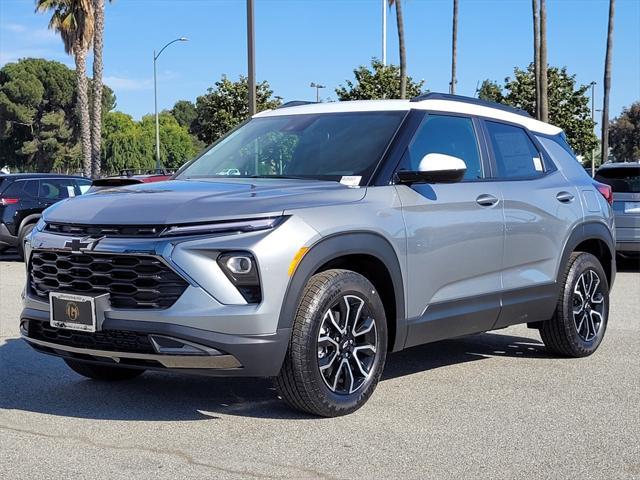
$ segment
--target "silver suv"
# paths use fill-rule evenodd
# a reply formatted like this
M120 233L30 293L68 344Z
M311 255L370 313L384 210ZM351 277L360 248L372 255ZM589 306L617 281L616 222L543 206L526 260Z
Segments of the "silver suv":
M212 375L273 377L283 399L297 409L323 416L345 415L364 405L381 377L387 354L420 344L525 323L538 330L550 354L584 357L596 351L606 331L610 290L615 274L615 246L610 186L595 184L574 157L561 129L535 120L520 111L470 98L430 94L407 101L369 101L295 105L259 113L182 168L170 182L109 188L59 203L47 210L26 244L28 277L20 326L24 339L38 351L59 356L77 373L99 380L132 379L148 369Z

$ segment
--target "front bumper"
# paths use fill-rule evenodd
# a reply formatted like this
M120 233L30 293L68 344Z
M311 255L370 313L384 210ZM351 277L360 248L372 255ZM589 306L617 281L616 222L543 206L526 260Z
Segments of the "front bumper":
M233 335L216 333L173 324L106 319L102 326L102 332L134 333L141 338L163 337L197 346L199 352L187 355L162 353L154 346L155 352L119 351L117 347L104 349L99 343L95 346L87 346L87 342L73 340L74 332L65 331L66 337L64 343L33 332L41 330L35 327L35 322L40 322L50 327L48 313L40 310L25 308L21 315L20 329L22 338L37 351L60 357L116 366L219 376L244 376L267 377L278 375L288 344L290 329L279 330L273 335ZM82 333L85 340L92 334ZM149 345L155 345L150 340Z

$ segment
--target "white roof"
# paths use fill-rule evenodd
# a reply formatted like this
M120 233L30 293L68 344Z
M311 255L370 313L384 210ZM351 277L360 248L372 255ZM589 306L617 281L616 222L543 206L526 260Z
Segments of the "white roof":
M555 135L561 132L560 128L534 119L527 116L517 114L497 108L460 101L443 99L426 99L421 101L397 100L367 100L320 103L313 103L264 111L257 114L253 118L298 114L352 112L377 111L406 111L410 109L457 113L493 118L521 125L531 131L551 135Z

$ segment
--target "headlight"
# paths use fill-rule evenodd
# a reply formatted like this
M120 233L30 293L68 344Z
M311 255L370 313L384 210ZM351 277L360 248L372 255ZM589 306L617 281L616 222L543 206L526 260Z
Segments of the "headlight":
M248 303L258 303L262 300L260 280L256 262L252 254L248 252L235 251L221 253L217 259L217 263L230 281L238 290Z
M263 218L244 220L191 225L173 226L166 229L161 235L164 236L195 235L211 233L240 233L266 230L274 228L287 218L282 217Z
M35 227L35 230L39 232L43 231L46 225L46 222L43 217L40 217L40 218Z

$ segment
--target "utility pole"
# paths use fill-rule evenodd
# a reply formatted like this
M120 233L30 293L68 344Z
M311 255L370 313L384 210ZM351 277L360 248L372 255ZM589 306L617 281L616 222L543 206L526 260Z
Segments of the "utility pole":
M590 85L591 87L591 110L592 120L594 124L595 129L595 88L596 82L592 81ZM592 163L591 170L592 178L596 177L595 176L595 149L592 149L591 155Z
M316 103L320 103L320 99L319 90L327 87L324 85L318 84L320 83L311 82L309 86L316 89Z
M387 63L387 0L382 0L382 62L385 67Z
M255 65L255 49L254 26L254 0L247 0L247 39L248 61L248 104L249 116L253 116L256 112L256 88Z

